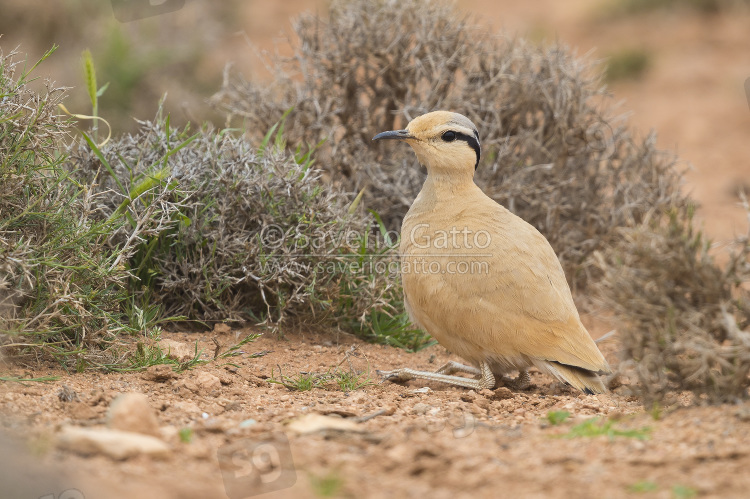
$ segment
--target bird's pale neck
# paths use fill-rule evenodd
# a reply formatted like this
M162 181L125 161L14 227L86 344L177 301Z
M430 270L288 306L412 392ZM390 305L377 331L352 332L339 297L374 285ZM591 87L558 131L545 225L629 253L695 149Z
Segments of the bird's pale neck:
M451 158L441 159L437 156L425 157L418 153L419 160L426 167L428 174L425 187L429 185L438 190L443 189L454 190L458 188L474 185L473 179L475 170L474 163L463 158Z
M473 178L473 172L468 173L464 172L451 172L428 170L428 174L423 189L427 189L439 192L458 192L465 189L476 187Z

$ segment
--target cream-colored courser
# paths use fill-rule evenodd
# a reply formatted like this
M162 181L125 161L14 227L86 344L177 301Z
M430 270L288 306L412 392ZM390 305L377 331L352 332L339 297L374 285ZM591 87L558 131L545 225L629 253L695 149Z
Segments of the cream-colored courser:
M529 383L527 368L534 367L588 394L606 392L598 375L611 372L608 364L581 322L562 268L550 244L538 230L484 194L474 182L473 177L480 158L480 143L477 129L469 119L457 113L437 111L416 118L403 130L382 132L372 140L395 139L407 142L427 169L427 179L402 223L400 250L405 306L413 322L425 330L447 349L468 361L470 367L452 361L435 372L405 368L381 373L386 380L401 381L417 378L440 381L473 389L494 388L496 377L518 369L519 375L515 385L520 388ZM455 376L456 371L474 374L475 378Z

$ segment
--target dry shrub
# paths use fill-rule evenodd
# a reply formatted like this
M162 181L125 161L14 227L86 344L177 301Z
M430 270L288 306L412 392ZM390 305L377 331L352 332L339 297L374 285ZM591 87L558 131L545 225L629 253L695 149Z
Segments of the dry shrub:
M23 352L30 348L56 355L61 362L74 361L90 347L98 348L123 327L121 308L126 274L112 266L113 255L104 251L101 233L110 227L88 219L87 205L91 200L90 192L71 180L70 173L63 167L64 157L60 151L70 132L69 125L59 114L57 107L65 95L64 90L47 81L40 93L29 88L30 76L27 63L14 53L5 55L0 52L0 194L0 340L6 351Z
M596 61L578 57L560 45L544 47L491 35L445 1L332 1L328 20L305 14L294 25L298 38L293 59L269 61L276 73L272 84L248 81L228 67L222 89L212 100L231 117L240 117L251 134L261 135L284 110L293 107L289 129L290 143L317 143L329 137L319 153L320 163L330 181L354 192L366 186L365 204L379 213L389 228L397 229L426 176L407 147L397 148L373 144L370 138L379 131L402 127L413 117L435 109L450 109L469 116L479 127L483 154L475 181L489 195L540 229L555 247L573 286L584 286L590 277L588 263L593 251L616 241L614 227L638 225L650 208L662 211L682 202L677 190L678 176L673 169L674 158L656 151L653 137L635 141L612 110L604 106L607 100Z
M106 164L83 142L73 152L71 158L85 183L95 185L97 203L95 210L103 220L112 217L124 199L118 192L138 192L141 184L157 177L169 196L156 198L145 192L127 207L132 221L108 239L114 248L133 237L133 228L156 218L162 221L148 231L140 230L140 249L126 263L134 278L130 291L144 296L149 303L162 305L161 315L204 321L263 320L276 325L287 319L336 325L345 320L357 322L376 310L389 309L396 282L391 274L373 272L366 263L378 258L371 234L372 217L359 210L349 213L352 196L323 184L308 155L284 151L281 129L272 143L259 146L233 136L230 131L218 132L206 127L191 137L187 130L174 130L160 114L154 121L141 122L139 133L119 136L100 150ZM110 167L115 175L106 174Z
M667 394L687 390L693 393L695 402L731 402L748 396L750 361L750 296L746 284L750 279L750 238L740 238L726 265L719 266L710 252L710 242L694 229L689 214L674 212L665 220L653 221L634 228L621 229L622 241L598 256L599 265L605 271L600 286L600 295L614 312L622 344L620 372L633 375L640 383L633 388L649 404L655 401L662 401Z

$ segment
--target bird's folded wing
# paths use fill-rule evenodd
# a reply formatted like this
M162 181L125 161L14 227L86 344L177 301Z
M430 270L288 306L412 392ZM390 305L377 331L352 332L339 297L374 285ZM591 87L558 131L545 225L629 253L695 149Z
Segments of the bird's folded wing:
M409 294L414 317L424 323L432 323L445 330L443 334L455 335L472 344L481 344L501 355L522 355L583 368L596 372L608 370L608 365L586 330L581 323L562 268L551 246L537 230L507 211L499 221L485 216L468 221L475 227L493 230L491 243L486 248L448 251L440 255L426 258L440 263L439 268L446 269L448 261L463 262L462 267L471 271L464 273L439 272L405 276L404 285Z

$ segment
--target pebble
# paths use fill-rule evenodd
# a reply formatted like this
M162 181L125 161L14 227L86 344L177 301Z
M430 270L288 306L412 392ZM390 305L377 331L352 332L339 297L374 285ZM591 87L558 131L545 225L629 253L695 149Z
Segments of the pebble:
M171 454L169 446L160 439L150 436L136 433L104 428L84 428L67 426L62 428L57 438L58 446L63 449L72 451L83 455L102 454L117 460L122 460L141 455L145 455L160 459L167 459Z
M163 339L158 342L159 348L170 358L181 362L193 358L195 354L195 347L178 341L167 339Z
M134 392L119 395L110 406L107 419L107 426L113 429L153 436L157 437L160 435L158 419L155 412L150 406L147 398L145 394Z
M151 366L144 371L142 375L142 378L147 381L160 382L164 382L179 376L174 372L171 366L163 364Z
M239 423L238 427L241 428L248 428L258 423L255 419L246 419Z
M492 393L491 397L495 400L504 400L516 398L514 394L509 388L505 387L500 387Z
M176 382L178 383L186 388L190 391L199 395L206 395L215 396L219 394L221 389L221 381L219 377L211 373L204 371L202 371L197 373L194 377L184 377Z
M426 413L431 407L429 404L423 403L418 403L413 406L412 410L415 414L422 415Z

